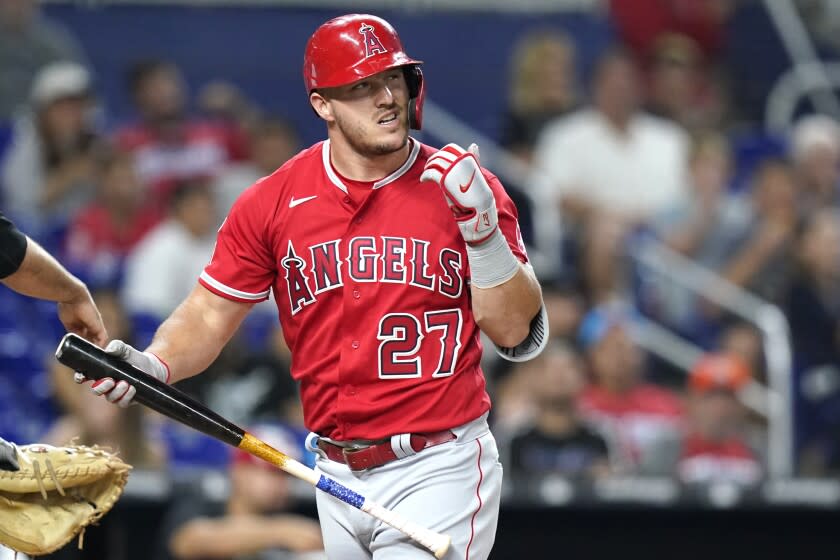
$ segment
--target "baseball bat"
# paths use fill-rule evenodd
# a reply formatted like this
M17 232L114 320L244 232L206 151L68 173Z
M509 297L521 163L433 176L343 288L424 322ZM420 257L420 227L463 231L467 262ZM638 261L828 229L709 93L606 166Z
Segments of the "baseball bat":
M421 526L361 495L332 479L318 473L274 448L175 388L166 384L76 335L69 333L62 338L55 355L58 361L91 379L111 378L117 381L124 381L137 388L134 400L172 419L269 462L288 473L309 483L340 500L367 513L400 531L432 552L439 560L446 554L452 538Z

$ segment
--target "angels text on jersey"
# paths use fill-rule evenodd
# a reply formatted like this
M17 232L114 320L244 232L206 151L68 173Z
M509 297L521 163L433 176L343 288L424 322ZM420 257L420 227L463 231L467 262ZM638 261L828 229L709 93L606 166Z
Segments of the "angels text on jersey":
M387 283L404 284L430 291L435 291L454 300L461 296L464 284L462 254L451 248L432 249L429 241L412 238L385 236L358 236L347 240L337 239L297 249L289 239L286 254L280 260L280 266L284 269L289 305L293 316L318 300L319 294L345 286L346 277L356 283Z

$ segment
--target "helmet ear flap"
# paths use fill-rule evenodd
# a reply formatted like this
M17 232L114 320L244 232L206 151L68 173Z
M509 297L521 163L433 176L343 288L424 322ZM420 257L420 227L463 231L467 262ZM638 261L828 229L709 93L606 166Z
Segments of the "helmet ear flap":
M422 73L420 66L415 64L402 67L408 89L409 95L409 127L420 131L422 123L422 112L425 93L425 86Z

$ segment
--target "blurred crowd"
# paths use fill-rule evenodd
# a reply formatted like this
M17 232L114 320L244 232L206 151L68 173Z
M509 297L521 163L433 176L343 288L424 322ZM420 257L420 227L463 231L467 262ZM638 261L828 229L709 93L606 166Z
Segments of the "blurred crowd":
M616 42L585 76L577 60L575 43L560 30L540 28L524 34L509 58L508 106L502 115L498 142L532 171L528 180L504 180L520 211L523 232L542 282L552 338L540 358L516 366L487 355L485 369L494 403L491 419L501 444L509 484L542 475L595 480L612 476L672 476L687 484L722 481L752 486L767 474L767 418L745 398L746 391L768 383L763 333L712 300L670 280L643 274L632 252L643 243L657 243L782 310L789 321L793 353L798 475L825 476L840 473L840 217L840 124L825 115L803 114L784 138L764 138L748 159L736 145L748 112L736 104L722 57L733 0L664 3L611 0L607 14L616 30ZM259 178L274 171L302 148L296 129L281 116L267 114L234 84L219 80L190 93L178 65L163 59L126 61L124 81L135 114L117 123L103 123L103 104L84 54L68 30L40 15L35 0L0 1L0 147L0 208L90 285L111 336L144 347L158 325L190 291L213 250L216 231L236 197ZM184 498L165 521L170 553L176 558L245 557L267 548L291 550L286 557L321 546L310 521L277 511L290 500L284 476L264 469L215 442L137 407L121 410L76 389L67 370L48 358L60 331L44 307L3 291L0 303L0 435L62 444L71 439L112 446L138 469L230 469L232 486L225 505ZM208 373L182 384L183 388L234 422L263 429L284 449L297 449L306 462L297 388L287 372L291 358L271 303L257 307ZM645 347L637 334L651 320L702 351L686 372ZM253 534L249 551L223 548L228 532Z

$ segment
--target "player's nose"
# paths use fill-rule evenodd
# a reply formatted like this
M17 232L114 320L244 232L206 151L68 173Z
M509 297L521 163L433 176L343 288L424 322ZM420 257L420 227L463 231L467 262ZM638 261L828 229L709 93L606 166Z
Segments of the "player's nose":
M378 106L388 106L393 105L394 101L394 96L392 91L387 85L383 85L377 92L376 101Z

